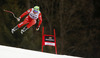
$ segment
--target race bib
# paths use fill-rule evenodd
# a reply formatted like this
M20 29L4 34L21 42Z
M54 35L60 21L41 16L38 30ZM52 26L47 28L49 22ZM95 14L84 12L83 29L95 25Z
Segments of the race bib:
M34 9L32 9L32 10L29 14L29 15L31 18L36 20L37 19L40 12L39 12L36 14L33 13Z
M30 13L29 16L33 19L37 19L38 17L38 15L33 13Z

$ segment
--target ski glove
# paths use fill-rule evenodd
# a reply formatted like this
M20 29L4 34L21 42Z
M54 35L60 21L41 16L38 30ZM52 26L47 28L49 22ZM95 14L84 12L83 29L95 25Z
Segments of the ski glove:
M40 27L40 26L36 28L36 31L38 31Z
M18 19L17 17L17 21L20 21L20 16Z

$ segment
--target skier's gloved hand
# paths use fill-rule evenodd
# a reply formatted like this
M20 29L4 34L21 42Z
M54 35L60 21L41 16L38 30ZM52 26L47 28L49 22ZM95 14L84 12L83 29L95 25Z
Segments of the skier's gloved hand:
M17 21L20 21L20 16L18 19L17 17Z
M40 26L36 28L36 31L38 31L40 27Z

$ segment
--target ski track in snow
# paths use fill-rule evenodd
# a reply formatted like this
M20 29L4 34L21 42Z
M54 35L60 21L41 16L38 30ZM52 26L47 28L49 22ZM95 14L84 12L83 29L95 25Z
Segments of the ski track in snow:
M29 50L18 48L11 47L5 46L0 45L0 58L80 58L82 57L77 57L64 55L53 54L41 52L37 51Z

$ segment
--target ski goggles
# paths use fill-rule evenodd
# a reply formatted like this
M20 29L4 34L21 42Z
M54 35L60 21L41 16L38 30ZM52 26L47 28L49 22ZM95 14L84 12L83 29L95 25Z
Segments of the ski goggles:
M39 11L35 10L33 11L37 13Z

